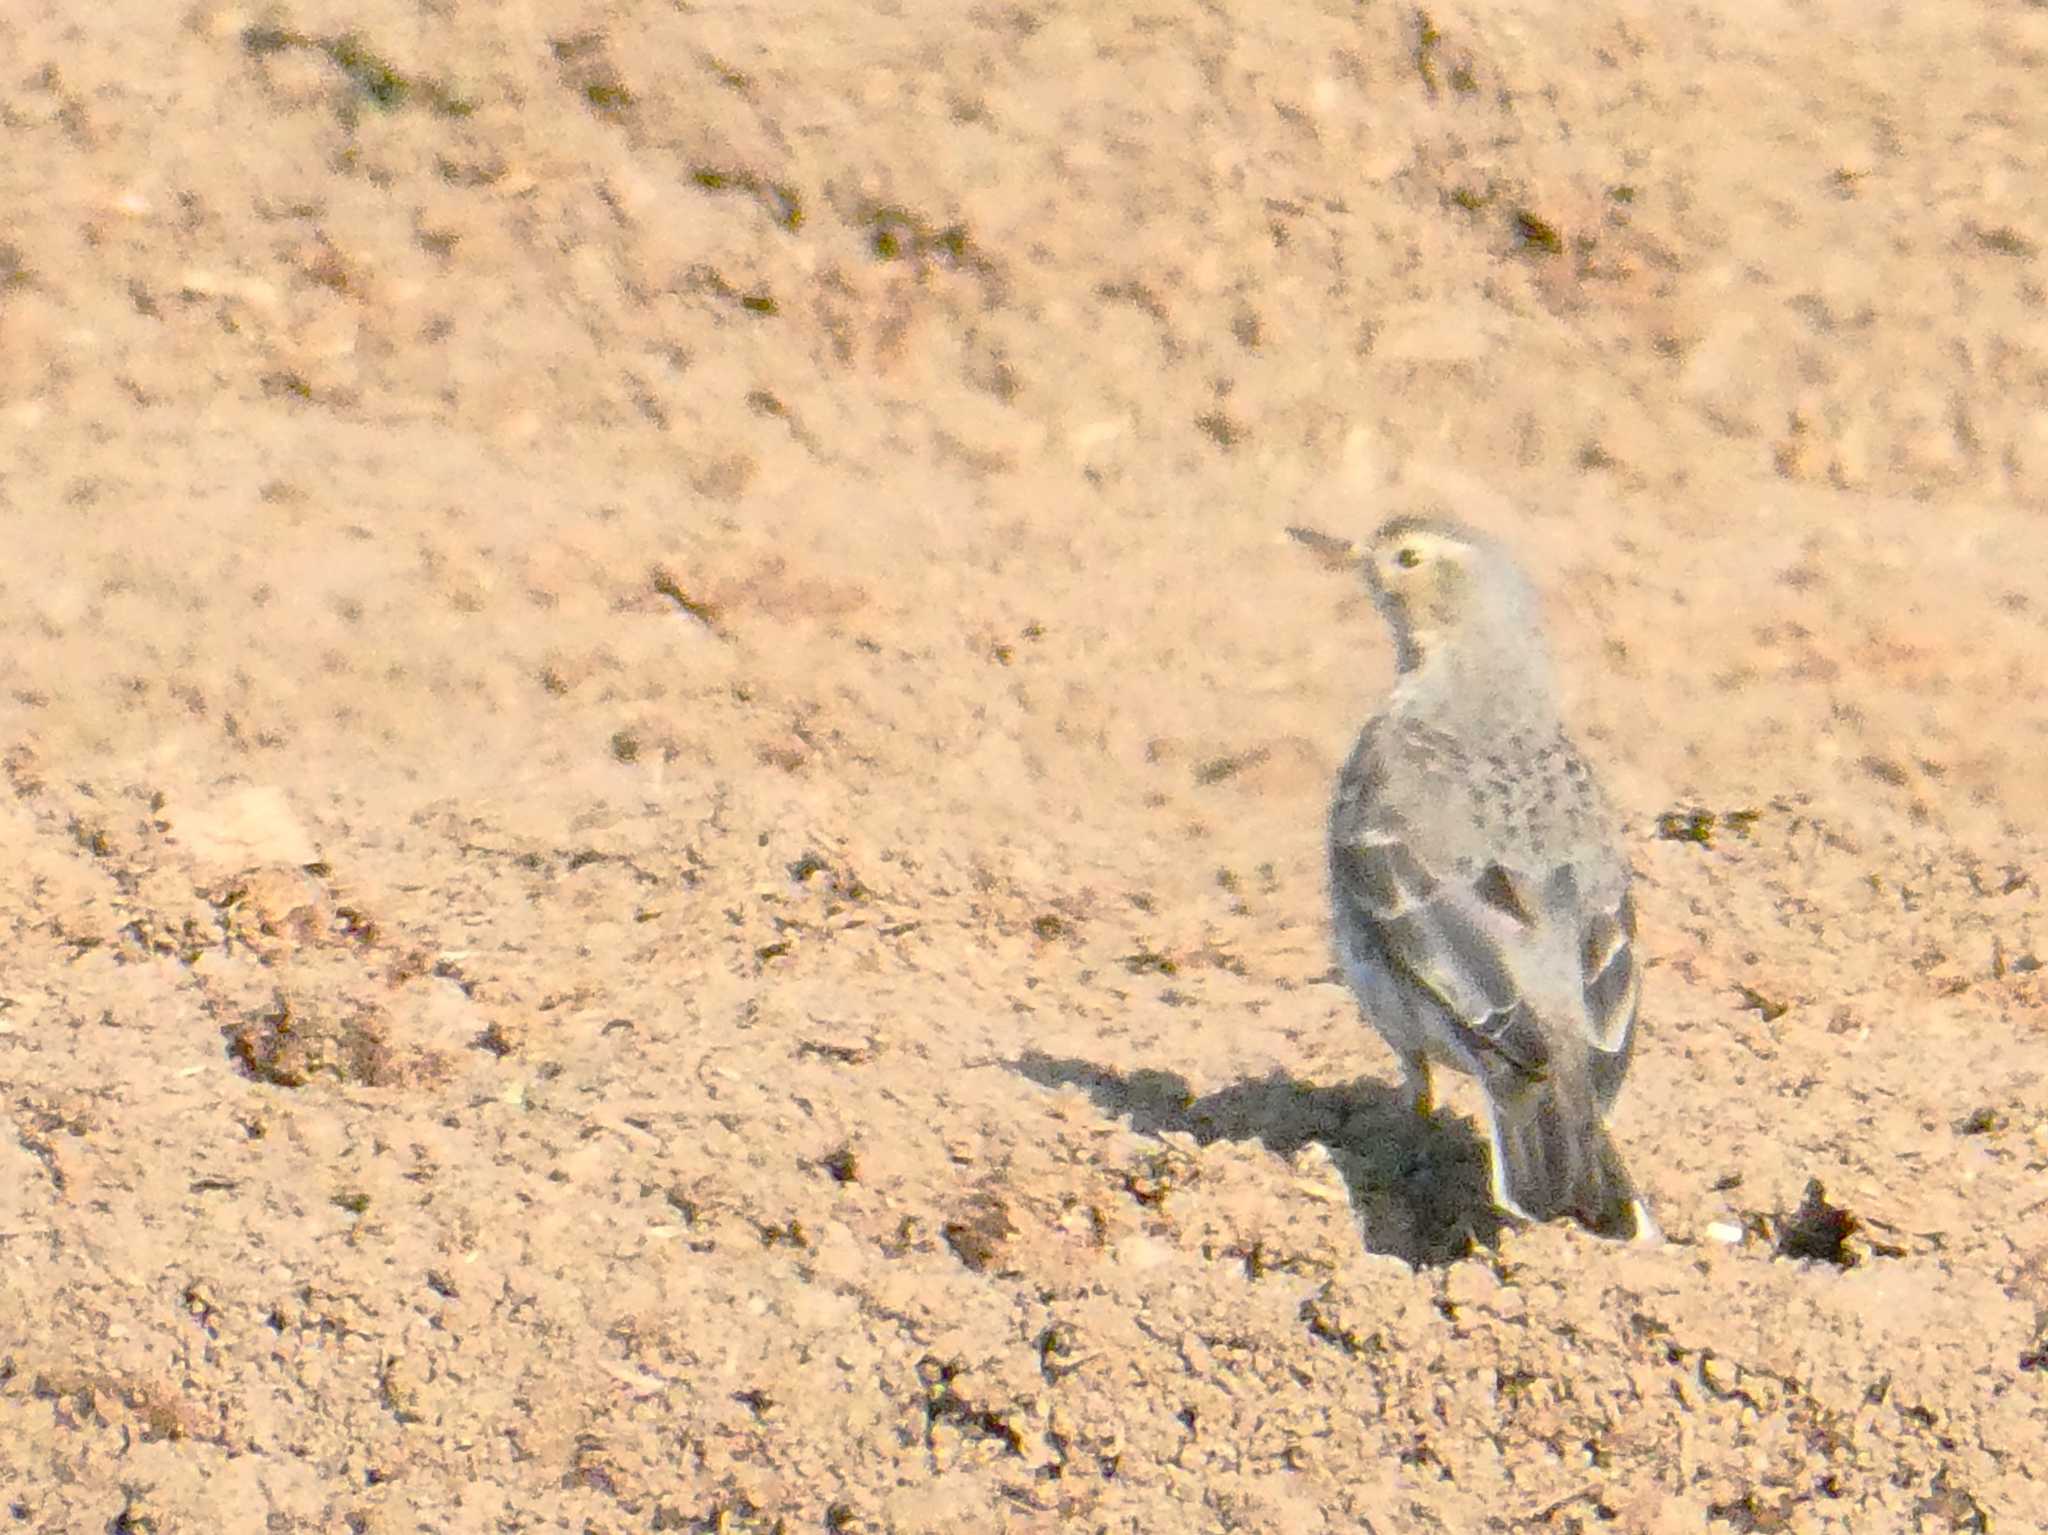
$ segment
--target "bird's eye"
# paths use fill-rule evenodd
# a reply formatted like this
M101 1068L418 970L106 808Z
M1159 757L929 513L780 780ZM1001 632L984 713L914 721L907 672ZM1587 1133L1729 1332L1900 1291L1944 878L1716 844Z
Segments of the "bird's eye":
M1414 569L1422 563L1422 556L1419 550L1411 546L1407 546L1400 549L1395 556L1396 563L1404 569Z

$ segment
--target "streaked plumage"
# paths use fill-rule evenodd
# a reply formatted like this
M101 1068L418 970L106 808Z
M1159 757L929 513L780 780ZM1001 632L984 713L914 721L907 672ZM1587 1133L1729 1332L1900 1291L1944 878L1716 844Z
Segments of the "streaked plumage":
M1339 957L1366 1013L1400 1057L1418 1113L1430 1110L1429 1066L1442 1063L1477 1076L1488 1100L1495 1199L1513 1212L1537 1221L1569 1214L1603 1234L1656 1233L1603 1123L1629 1064L1639 991L1629 873L1604 796L1561 724L1531 588L1501 549L1473 531L1446 520L1401 518L1380 529L1366 558L1368 580L1394 634L1400 675L1383 711L1366 726L1339 780L1330 818L1331 882Z

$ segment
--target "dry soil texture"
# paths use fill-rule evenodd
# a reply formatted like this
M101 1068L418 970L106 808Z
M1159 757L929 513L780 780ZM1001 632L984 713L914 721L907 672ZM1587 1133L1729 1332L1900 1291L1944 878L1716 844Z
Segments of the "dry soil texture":
M629 3L286 0L275 8L8 0L0 29L0 1529L31 1531L2029 1531L2048 1526L2048 816L2048 8L2018 0L1948 4L1122 3ZM1513 540L1544 585L1574 720L1627 815L1650 966L1642 1047L1615 1128L1673 1240L1644 1250L1489 1216L1469 1088L1427 1126L1403 1117L1392 1061L1331 975L1319 841L1328 782L1391 669L1370 605L1286 528L1339 535L1448 506Z

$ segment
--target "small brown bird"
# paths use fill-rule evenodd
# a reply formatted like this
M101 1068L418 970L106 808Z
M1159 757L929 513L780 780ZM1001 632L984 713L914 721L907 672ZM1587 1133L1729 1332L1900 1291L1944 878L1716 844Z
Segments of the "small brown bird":
M1400 676L1384 708L1364 729L1338 783L1329 821L1331 880L1338 954L1363 1009L1400 1058L1417 1113L1430 1113L1432 1062L1475 1075L1488 1101L1494 1199L1531 1221L1570 1215L1597 1233L1655 1240L1659 1233L1604 1126L1630 1060L1639 994L1629 870L1606 799L1562 726L1533 589L1497 544L1451 520L1402 517L1380 528L1364 558L1366 577L1393 634Z

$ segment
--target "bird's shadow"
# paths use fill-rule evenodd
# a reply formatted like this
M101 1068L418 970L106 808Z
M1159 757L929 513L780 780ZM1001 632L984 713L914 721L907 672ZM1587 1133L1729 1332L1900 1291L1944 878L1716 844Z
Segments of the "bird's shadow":
M1323 1145L1344 1178L1364 1245L1368 1251L1396 1256L1417 1267L1446 1265L1469 1255L1477 1244L1494 1246L1506 1221L1491 1199L1488 1151L1470 1121L1442 1113L1418 1119L1401 1089L1367 1079L1340 1086L1314 1086L1277 1072L1196 1097L1183 1076L1153 1068L1121 1073L1087 1061L1029 1052L1007 1064L1019 1074L1045 1087L1079 1086L1104 1110L1127 1120L1140 1133L1184 1132L1204 1146L1220 1140L1257 1142L1286 1157L1313 1141Z

